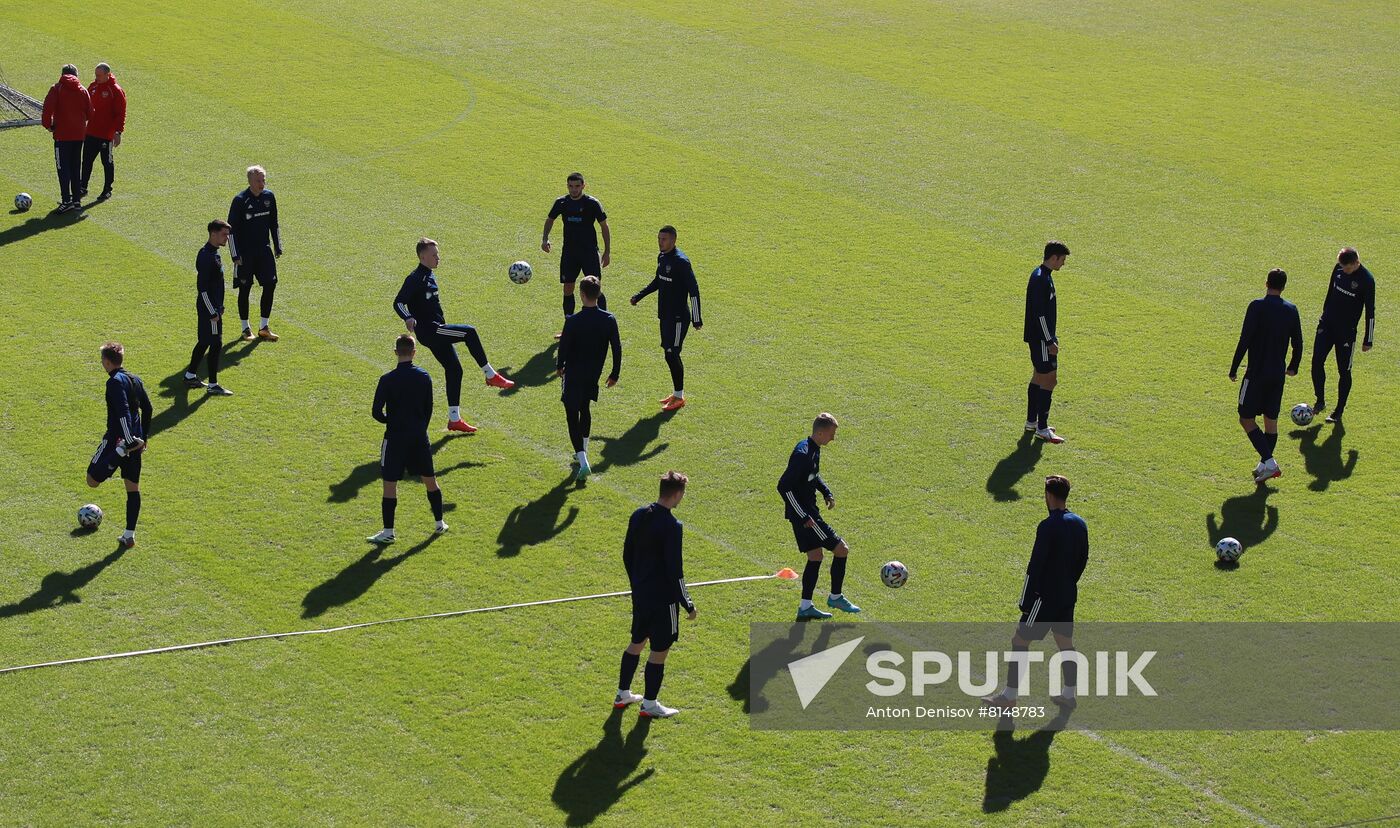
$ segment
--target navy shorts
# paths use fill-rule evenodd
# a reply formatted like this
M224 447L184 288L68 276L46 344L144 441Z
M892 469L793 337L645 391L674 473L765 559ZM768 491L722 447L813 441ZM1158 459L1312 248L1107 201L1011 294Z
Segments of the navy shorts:
M1050 353L1049 347L1052 343L1042 340L1028 343L1031 361L1035 372L1043 374L1057 371L1057 355Z
M276 257L272 247L262 247L256 249L243 251L240 255L241 264L235 267L234 281L236 286L242 284L251 285L254 278L260 286L276 285L277 279Z
M385 438L381 446L381 478L385 481L398 481L404 479L405 475L430 477L435 475L432 450L425 433L421 441L397 441Z
M571 284L576 282L580 275L592 275L602 279L601 254L595 249L591 251L577 252L570 250L566 247L560 256L560 282Z
M658 607L633 607L631 635L632 644L636 644L649 639L651 650L656 651L668 650L679 638L679 604L672 603Z
M1046 607L1042 605L1041 599L1037 599L1028 612L1023 612L1017 627L1017 635L1027 641L1040 641L1052 632L1067 637L1072 637L1074 622L1074 606L1062 607Z
M683 343L691 324L689 318L677 320L660 320L660 332L661 346L666 353L681 353Z
M211 318L201 310L197 327L197 341L202 344L211 344L219 347L222 343L221 326L221 319Z
M1249 419L1261 415L1269 419L1278 419L1281 407L1284 389L1284 379L1281 377L1275 380L1246 375L1241 381L1239 394L1238 411L1240 417Z
M120 468L122 480L139 483L142 465L141 452L125 457L119 457L116 452L116 439L104 438L94 454L86 473L95 480L101 482L106 481Z
M828 551L834 551L844 540L827 524L819 517L814 517L815 527L810 527L802 520L791 520L792 526L799 551L806 552L820 547Z

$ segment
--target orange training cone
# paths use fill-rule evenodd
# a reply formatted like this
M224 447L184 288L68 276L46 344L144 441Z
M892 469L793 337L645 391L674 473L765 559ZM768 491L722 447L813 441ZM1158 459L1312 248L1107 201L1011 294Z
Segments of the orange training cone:
M775 577L785 580L794 580L798 578L798 574L793 569L785 567L779 570L775 575Z

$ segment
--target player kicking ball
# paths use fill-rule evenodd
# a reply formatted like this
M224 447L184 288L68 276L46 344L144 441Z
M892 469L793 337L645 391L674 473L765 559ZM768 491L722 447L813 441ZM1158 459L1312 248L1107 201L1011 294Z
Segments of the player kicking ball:
M673 513L683 499L688 478L679 472L669 471L660 478L658 501L635 510L631 516L624 543L623 558L631 586L632 610L631 642L622 655L618 690L613 703L616 710L641 701L639 712L642 718L670 718L680 711L661 705L658 698L669 648L678 640L680 611L683 607L689 620L695 620L698 613L685 584L682 555L683 526ZM644 693L640 696L632 692L631 687L643 648L649 641L650 652L644 672Z
M1261 459L1254 472L1254 481L1258 486L1283 474L1273 454L1278 441L1277 422L1281 407L1286 376L1296 376L1302 358L1303 342L1299 312L1295 306L1281 297L1288 276L1282 269L1272 269L1266 277L1267 296L1250 301L1229 373L1229 379L1235 383L1240 362L1248 355L1248 363L1238 397L1239 422ZM1284 366L1290 342L1292 346L1291 360ZM1262 414L1265 426L1261 430L1256 418Z
M373 544L389 544L395 541L395 514L397 503L397 484L406 473L418 475L426 486L428 498L436 524L435 532L441 534L449 529L443 518L443 495L435 477L432 449L427 431L432 411L432 382L427 372L412 363L416 353L416 343L412 336L400 334L395 342L394 351L398 360L398 367L380 377L372 408L373 419L386 425L381 450L381 476L383 480L382 512L384 529L366 539Z
M136 545L135 532L141 506L139 485L142 463L142 453L146 446L145 428L152 420L152 406L141 379L123 368L124 347L118 342L107 342L102 346L100 354L102 367L109 375L105 392L107 415L106 432L88 467L86 484L96 489L119 469L126 489L126 528L119 538L121 548L130 549Z
M828 607L852 614L862 610L843 595L842 590L849 549L846 543L822 518L816 503L816 493L820 491L828 509L835 509L834 495L819 475L821 449L835 439L838 423L833 414L822 412L813 423L811 435L797 444L776 487L784 502L785 516L790 521L798 547L808 558L802 576L802 596L796 620L805 621L831 618L833 614L817 609L812 600L823 558L823 550L832 552L834 556L831 568L831 589L827 599Z
M454 345L464 343L483 372L487 386L504 390L514 387L515 383L496 372L490 365L475 326L463 324L446 324L434 269L440 265L440 253L436 241L421 237L415 245L420 264L408 275L394 301L395 312L403 319L409 332L430 350L444 369L448 407L448 431L474 434L478 429L464 421L460 414L460 395L463 370Z

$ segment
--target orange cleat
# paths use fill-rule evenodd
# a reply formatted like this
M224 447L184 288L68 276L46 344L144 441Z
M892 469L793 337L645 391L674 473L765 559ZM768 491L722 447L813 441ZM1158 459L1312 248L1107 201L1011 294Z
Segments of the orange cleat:
M258 332L257 337L265 340L274 342L280 339L278 335L270 331L269 327L263 327Z
M662 405L662 411L674 411L686 406L686 401L684 398L672 397Z
M664 405L670 402L675 399L674 394L669 394L668 396L658 401L660 404Z
M499 373L495 373L491 377L486 379L486 384L491 387L507 390L514 387L516 383L506 378Z
M457 420L448 422L447 430L451 432L459 432L467 434L473 434L477 432L478 428L469 424L464 420Z

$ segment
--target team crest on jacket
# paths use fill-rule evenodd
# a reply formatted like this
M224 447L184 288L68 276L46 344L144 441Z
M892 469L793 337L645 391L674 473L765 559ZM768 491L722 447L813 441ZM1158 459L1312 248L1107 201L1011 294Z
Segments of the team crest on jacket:
M1354 290L1355 289L1359 287L1359 283L1355 281L1351 281L1351 286Z

